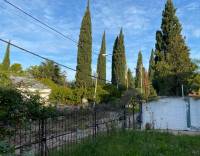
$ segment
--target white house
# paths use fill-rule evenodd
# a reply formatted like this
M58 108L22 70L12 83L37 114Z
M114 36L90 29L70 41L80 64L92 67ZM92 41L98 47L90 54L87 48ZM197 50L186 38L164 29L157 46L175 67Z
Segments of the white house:
M150 103L143 104L142 109L142 127L144 130L148 123L152 128L157 129L161 129L182 130L200 130L200 99L196 99L191 97L184 98L178 97L164 97L166 98L161 98L156 101L148 102Z
M35 94L38 93L43 100L47 102L49 98L49 96L51 93L51 89L44 85L34 79L30 77L21 77L11 76L10 78L12 82L16 87L19 90L23 92L27 92Z

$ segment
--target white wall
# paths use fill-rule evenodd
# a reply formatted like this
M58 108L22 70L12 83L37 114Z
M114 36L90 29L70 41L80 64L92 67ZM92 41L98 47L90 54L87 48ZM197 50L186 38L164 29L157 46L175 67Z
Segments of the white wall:
M190 107L191 121L191 126L194 127L199 128L200 130L200 100L196 100L192 98L190 100Z
M187 123L187 115L186 106L188 102L186 101L182 98L174 98L171 97L167 98L162 98L156 101L151 102L146 104L143 104L143 110L142 119L143 123L142 124L142 128L145 128L146 123L150 123L155 126L153 127L156 129L165 129L184 130L188 130ZM191 121L191 125L195 127L200 127L200 100L196 100L196 101L191 98L190 103L191 103L190 107Z

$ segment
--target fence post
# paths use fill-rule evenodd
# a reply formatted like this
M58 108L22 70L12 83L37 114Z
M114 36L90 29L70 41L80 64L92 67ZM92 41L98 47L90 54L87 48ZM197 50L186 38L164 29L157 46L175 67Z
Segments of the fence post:
M96 137L97 129L97 114L96 105L94 105L93 114L93 137L95 138Z
M123 108L123 129L126 129L127 125L127 124L126 121L127 123L126 118L126 105L124 105Z
M133 119L132 123L133 125L133 129L135 129L135 101L132 101L132 111Z
M46 135L46 125L45 118L41 117L43 118L39 119L39 147L40 155L43 156L47 156L47 150Z
M143 114L142 109L143 105L142 107L143 101L141 100L139 100L139 118L140 130L142 127L142 112Z

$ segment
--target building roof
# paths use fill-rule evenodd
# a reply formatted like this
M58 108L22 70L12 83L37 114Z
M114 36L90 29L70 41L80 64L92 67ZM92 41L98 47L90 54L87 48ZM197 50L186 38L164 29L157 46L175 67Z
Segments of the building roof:
M10 78L12 82L16 87L23 88L34 88L39 90L40 89L49 89L49 87L48 87L34 79L35 78L26 77L14 76L10 76Z

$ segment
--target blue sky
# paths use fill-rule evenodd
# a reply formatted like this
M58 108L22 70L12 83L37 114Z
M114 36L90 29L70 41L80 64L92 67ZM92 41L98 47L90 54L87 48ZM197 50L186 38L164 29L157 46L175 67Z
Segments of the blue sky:
M155 42L155 34L156 30L160 29L162 11L166 0L90 0L91 2L90 6L92 17L93 47L92 68L95 72L96 68L97 55L93 53L99 53L103 30L106 30L107 48L107 53L112 53L113 44L116 37L119 33L121 27L123 27L125 38L125 42L127 61L129 68L134 71L137 59L138 52L141 48L143 54L143 58L145 67L148 67L148 65L151 49L154 48ZM66 65L74 68L76 67L77 45L70 41L50 31L45 29L39 24L34 21L8 5L2 0L0 0L0 38L6 39L27 49ZM80 27L82 18L86 8L86 0L10 0L10 1L43 21L56 28L65 34L78 41ZM183 28L182 34L186 37L186 41L191 51L191 58L200 58L200 0L174 0L174 3L177 9L177 14L182 24ZM25 68L31 65L38 64L43 61L35 57L25 54L12 47L11 60L12 63L22 63L24 68ZM0 43L0 60L2 60L5 50L5 44ZM66 69L68 80L73 80L75 73ZM111 71L111 63L107 62L107 79L110 79ZM111 56L107 58L111 61Z

